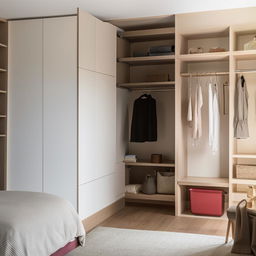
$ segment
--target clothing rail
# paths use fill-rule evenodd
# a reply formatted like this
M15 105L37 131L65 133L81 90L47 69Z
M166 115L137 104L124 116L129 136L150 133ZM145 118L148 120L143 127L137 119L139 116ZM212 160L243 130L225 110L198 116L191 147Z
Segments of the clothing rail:
M131 88L133 89L129 88L130 91L143 91L152 92L150 91L155 92L159 92L170 91L175 90L174 86L173 88Z
M203 72L201 73L181 73L181 76L184 77L192 77L207 76L220 76L229 75L229 72Z
M256 73L256 70L250 69L246 70L236 70L235 73L237 74L241 74L252 73Z

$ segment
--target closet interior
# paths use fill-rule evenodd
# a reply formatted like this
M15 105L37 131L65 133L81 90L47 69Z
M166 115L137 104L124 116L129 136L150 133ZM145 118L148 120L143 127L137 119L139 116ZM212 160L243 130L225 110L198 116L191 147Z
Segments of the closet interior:
M256 29L255 25L244 25L242 26L234 26L230 28L230 34L233 40L231 47L232 55L230 75L233 86L231 93L232 98L236 99L236 94L235 88L239 79L244 79L246 84L246 89L248 92L248 130L249 134L243 138L236 138L232 137L230 140L230 186L230 193L231 195L230 200L233 205L241 200L247 198L248 186L256 185L256 150L255 146L256 136L255 128L256 124L255 113L255 106L256 102L255 98L256 92L255 82L256 76ZM237 101L235 100L231 102L231 106L236 106ZM235 112L231 114L235 117Z
M8 22L4 19L0 19L0 190L4 190L6 187L6 154L7 156L6 149L7 124L7 77L8 55Z
M118 124L117 127L118 134L122 136L121 140L123 144L119 148L118 152L123 152L119 160L123 160L125 155L135 155L138 161L124 161L126 171L125 184L142 184L147 174L155 177L156 172L160 171L172 175L173 185L173 190L166 193L159 193L159 188L150 193L130 193L126 190L125 197L126 201L132 201L156 203L160 202L170 204L175 201L175 195L174 172L175 166L174 162L175 154L175 27L174 16L163 16L157 17L123 20L116 20L111 23L120 28L117 38L117 119ZM139 99L141 103L151 96L156 101L157 138L147 138L143 139L144 134L139 134L141 131L136 131L143 116L138 114L137 121L134 111L138 111L141 106L135 107L134 102ZM161 154L162 161L151 161L151 154ZM138 126L135 129L135 135L131 130L132 125ZM120 137L116 140L120 141ZM123 146L123 150L119 149Z
M183 215L191 215L190 207L189 188L196 188L219 189L225 192L225 202L226 208L228 201L228 159L229 153L228 149L229 127L229 106L228 102L229 80L229 28L213 32L213 33L178 35L179 45L177 48L179 55L179 66L180 74L177 74L180 85L177 92L180 98L179 102L181 110L180 120L181 124L181 128L180 133L177 129L178 136L177 140L181 142L178 150L183 153L178 155L178 160L182 165L178 173L178 188L180 198L177 211ZM217 108L212 107L209 95L209 90L213 91L216 90L217 100ZM201 103L198 97L199 87L201 91ZM208 123L212 114L213 124ZM196 121L201 123L197 129ZM214 127L214 122L218 122L217 127ZM201 106L199 110L197 106ZM210 135L212 138L210 143Z
M232 17L228 13L224 19L224 11L218 22L211 22L212 26L203 24L204 14L192 15L188 18L183 15L176 18L176 78L176 123L176 156L175 160L177 184L176 189L176 214L182 216L195 216L191 213L190 188L204 188L223 191L224 213L221 217L225 218L225 210L229 205L234 205L242 199L247 199L248 185L255 185L255 131L255 99L256 51L255 26L246 24L229 26L226 21ZM248 108L248 118L249 138L235 138L235 132L236 108L244 109L244 104L238 103L236 98L239 79L245 79L249 97ZM216 119L215 115L216 111L212 104L209 88L217 90L218 106L218 116L219 128L217 134L217 140L212 142L212 118ZM202 105L200 111L202 126L200 138L194 136L196 130L193 122L189 121L192 114L197 118L198 112L188 111L192 93L192 107L197 108ZM199 97L196 91L200 85L203 104L198 101ZM241 82L241 91L246 90ZM185 24L185 20L190 24L189 26ZM217 150L212 147L217 145ZM196 100L198 105L194 105Z

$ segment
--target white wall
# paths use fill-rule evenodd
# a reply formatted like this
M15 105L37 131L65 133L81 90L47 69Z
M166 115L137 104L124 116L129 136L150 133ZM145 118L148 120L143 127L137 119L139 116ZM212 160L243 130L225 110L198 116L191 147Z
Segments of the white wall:
M110 24L102 22L89 14L85 12L80 11L79 16L79 213L82 219L86 218L123 197L124 187L124 169L120 168L116 160L116 28ZM90 45L96 46L90 49Z

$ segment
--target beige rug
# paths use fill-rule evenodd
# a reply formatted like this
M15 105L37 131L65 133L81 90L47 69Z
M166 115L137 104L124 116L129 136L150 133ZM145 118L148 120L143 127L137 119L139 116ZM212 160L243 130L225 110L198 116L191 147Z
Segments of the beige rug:
M99 227L89 233L87 237L86 246L82 248L81 247L68 254L67 256L228 256L239 255L237 254L231 254L230 251L233 243L224 244L224 237L203 235L182 233L150 231L111 228Z

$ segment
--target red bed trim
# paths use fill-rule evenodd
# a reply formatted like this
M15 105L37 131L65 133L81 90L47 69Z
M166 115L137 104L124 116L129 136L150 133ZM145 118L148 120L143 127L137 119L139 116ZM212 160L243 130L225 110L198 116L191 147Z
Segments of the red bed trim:
M49 256L63 256L65 255L79 246L78 240L76 238L74 241L70 242L63 247L58 250L54 253Z

